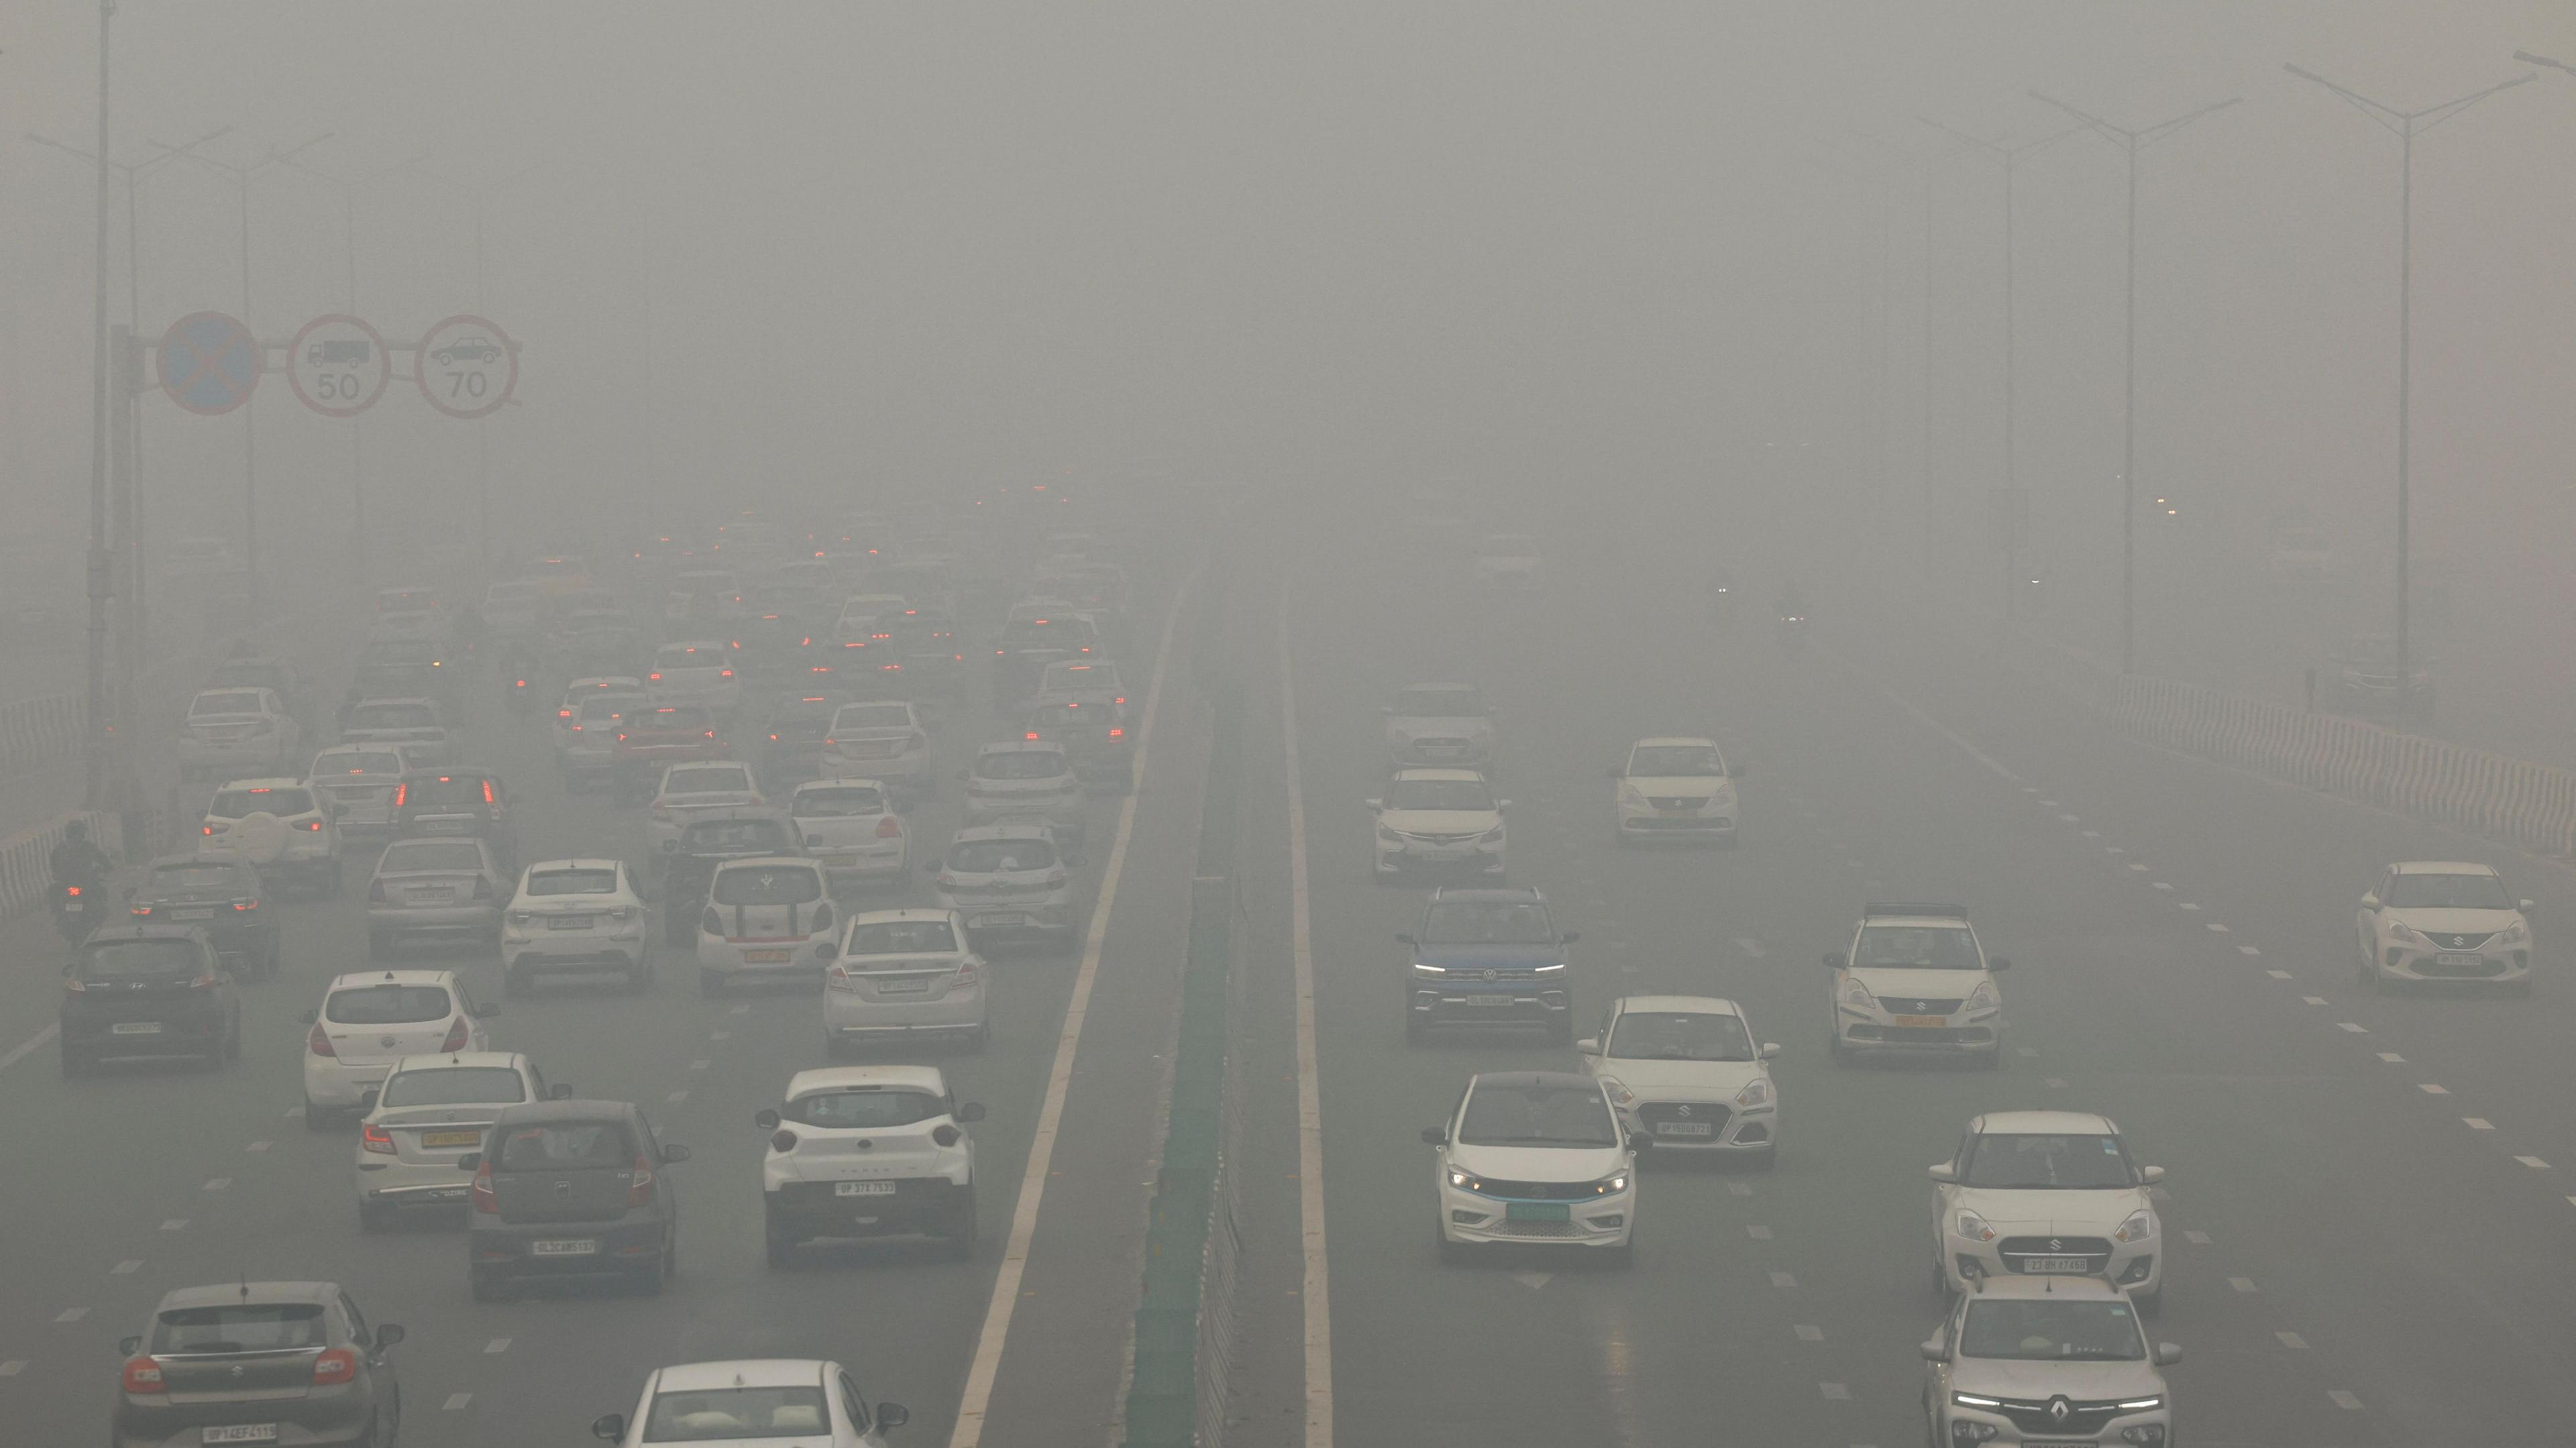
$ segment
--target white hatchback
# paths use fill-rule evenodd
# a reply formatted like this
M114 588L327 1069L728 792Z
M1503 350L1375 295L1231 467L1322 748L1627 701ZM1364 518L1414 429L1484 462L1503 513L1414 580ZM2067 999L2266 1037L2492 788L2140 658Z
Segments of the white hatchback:
M1994 1112L1971 1120L1952 1157L1928 1168L1934 1184L1931 1283L1940 1295L1965 1291L1975 1279L2033 1275L2074 1275L2108 1279L2150 1312L2159 1304L2168 1263L2150 1190L2165 1177L2162 1167L2135 1165L2115 1123L2101 1115L2069 1111Z
M379 1230L403 1207L463 1207L471 1186L456 1166L459 1157L478 1148L498 1106L572 1095L565 1085L549 1087L531 1059L522 1053L481 1051L404 1057L392 1063L382 1088L369 1090L355 1150L357 1211L361 1231Z
M235 780L213 794L201 825L201 851L232 855L258 866L263 879L279 882L298 880L317 896L337 895L341 881L341 845L339 831L314 789L303 781L284 777Z
M569 859L535 863L526 869L505 917L501 946L504 994L525 989L540 973L613 972L623 975L632 989L643 990L652 978L645 907L631 866L614 859Z
M474 1001L459 974L449 970L395 969L342 974L329 983L322 1006L304 1013L309 1027L302 1067L305 1123L309 1130L324 1130L332 1114L362 1110L368 1090L379 1087L394 1062L407 1055L488 1050L487 1020L498 1013L497 1006Z
M1995 974L2010 968L2008 959L1987 956L1967 920L1965 907L1953 904L1875 903L1864 906L1849 952L1829 952L1823 959L1829 970L1830 1058L1838 1066L1865 1052L1897 1051L1966 1056L1988 1069L2000 1067L2004 1021L2003 1000Z
M908 869L908 835L900 809L884 784L874 779L825 778L798 785L790 796L787 809L808 851L823 865L835 887L851 887L870 882L901 882Z
M1732 770L1713 739L1690 737L1657 737L1638 740L1628 752L1625 761L1609 771L1616 784L1615 803L1618 840L1622 843L1646 840L1701 840L1731 845L1736 841L1739 810L1735 780L1743 775L1740 764Z
M986 968L958 911L937 909L898 909L853 915L833 961L825 970L824 1027L827 1052L837 1053L845 1044L869 1039L926 1036L961 1037L980 1050L987 1036Z
M920 1065L837 1066L800 1072L791 1079L782 1107L756 1112L755 1123L771 1133L762 1171L766 1252L769 1266L787 1266L797 1245L818 1238L928 1237L959 1261L971 1256L977 1237L973 1140L962 1128L985 1114L979 1103L957 1103L938 1068Z
M1507 830L1502 816L1510 801L1495 798L1484 777L1475 770L1459 768L1408 768L1397 771L1383 796L1365 801L1374 816L1374 876L1383 884L1409 870L1436 871L1499 880L1506 871Z
M1078 848L1083 838L1088 789L1074 771L1064 746L1053 743L1010 742L984 745L964 774L963 824L970 826L991 824L1015 818L1033 818L1045 821L1068 847Z
M929 737L912 702L882 699L841 705L831 719L819 756L819 769L825 777L876 779L895 789L925 799L936 792Z
M1779 1137L1779 1093L1767 1063L1781 1053L1778 1044L1757 1042L1739 1006L1726 999L1685 996L1631 996L1612 1001L1598 1035L1575 1043L1587 1071L1603 1083L1626 1120L1656 1142L1658 1153L1669 1150L1749 1158L1766 1168L1775 1160Z
M287 768L300 753L301 728L277 693L267 688L220 688L201 692L189 704L177 749L182 778L238 774L254 770L274 772Z
M726 861L719 865L710 881L696 946L702 992L713 996L737 978L820 974L835 953L840 932L823 867L809 857L769 856Z
M592 1421L593 1436L624 1448L683 1441L722 1448L728 1445L774 1444L790 1438L801 1448L887 1448L886 1433L910 1421L904 1406L886 1400L869 1405L852 1376L837 1363L784 1358L690 1363L658 1369L648 1377L631 1416L612 1412Z
M2514 898L2492 866L2465 862L2413 861L2390 865L2362 899L2357 919L2360 981L2382 991L2400 983L2460 982L2496 984L2526 996L2532 987L2534 901Z

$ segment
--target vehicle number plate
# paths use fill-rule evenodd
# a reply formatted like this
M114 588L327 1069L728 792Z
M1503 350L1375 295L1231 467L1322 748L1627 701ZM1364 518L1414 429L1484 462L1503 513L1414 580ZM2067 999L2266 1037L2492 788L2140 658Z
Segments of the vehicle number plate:
M444 1148L469 1147L477 1144L482 1137L478 1131L465 1130L461 1131L425 1131L421 1137L421 1145L425 1148Z
M1514 998L1507 994L1478 994L1465 997L1470 1006L1480 1008L1508 1008L1516 1003Z
M1946 1018L1936 1016L1900 1015L1895 1017L1895 1024L1901 1027L1939 1027L1946 1024Z
M540 1239L530 1242L530 1252L532 1256L579 1256L596 1255L599 1243L594 1239Z
M161 1022L115 1022L110 1029L113 1035L142 1035L159 1034L164 1030Z
M2436 957L2437 963L2446 966L2463 966L2474 967L2483 963L2483 956L2474 952L2439 952Z
M2021 1268L2025 1273L2067 1273L2080 1274L2088 1272L2091 1266L2089 1259L2082 1257L2030 1257L2022 1259Z
M891 1196L896 1194L896 1184L891 1181L842 1181L835 1183L835 1195L840 1197Z
M1655 1131L1658 1136L1707 1137L1712 1135L1713 1127L1709 1122L1661 1122L1656 1124Z
M1513 1202L1506 1205L1507 1220L1564 1222L1570 1220L1570 1207L1563 1203L1535 1203Z
M560 931L585 930L591 927L593 920L591 916L557 916L549 919L547 929Z
M783 949L744 950L743 957L745 964L777 964L786 963L790 958L791 952Z
M915 993L926 993L930 983L927 979L894 979L875 982L878 994Z
M1019 912L986 912L975 917L975 924L985 926L1020 926L1030 923L1027 914Z
M471 822L466 820L429 819L420 822L422 832L433 834L459 834L468 832L471 828Z
M439 904L452 903L457 893L453 887L430 887L428 888L414 888L408 892L408 900L414 903L429 904Z
M206 1444L260 1442L276 1442L279 1434L278 1425L273 1423L253 1423L211 1426L201 1428L201 1442Z
M213 912L211 908L195 908L191 909L176 909L171 912L173 920L206 920L212 918Z

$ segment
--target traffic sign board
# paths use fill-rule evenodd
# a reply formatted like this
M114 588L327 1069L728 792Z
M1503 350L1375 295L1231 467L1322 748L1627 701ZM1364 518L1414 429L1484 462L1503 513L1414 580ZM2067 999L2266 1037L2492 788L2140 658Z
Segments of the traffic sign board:
M204 415L220 415L239 408L249 400L263 367L262 349L245 324L221 313L201 312L184 317L170 327L157 351L157 375L164 390L181 408Z
M289 347L287 374L295 394L311 409L330 417L350 417L369 408L385 392L391 377L391 360L381 336L363 320L342 314L329 314L309 322L296 335Z
M422 337L415 360L415 377L422 394L434 407L456 418L471 419L488 415L506 403L514 389L518 370L515 344L494 324L472 315L458 315L436 323Z

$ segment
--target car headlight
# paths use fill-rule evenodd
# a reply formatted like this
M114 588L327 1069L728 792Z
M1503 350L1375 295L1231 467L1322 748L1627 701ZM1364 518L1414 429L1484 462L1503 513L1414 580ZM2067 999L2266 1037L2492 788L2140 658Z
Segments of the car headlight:
M2001 1400L1991 1397L1960 1392L1953 1392L1951 1400L1954 1405L1980 1409L1994 1409L2000 1407Z
M1979 983L1965 1002L1965 1009L1970 1012L1999 1008L1999 995L1991 979Z
M2433 944L2424 933L2403 921L2391 921L2391 935L2400 942L2430 948Z
M1641 790L1632 785L1623 784L1619 789L1618 798L1622 804L1642 807L1647 801Z
M1974 1241L1982 1242L1994 1240L1998 1234L1977 1214L1971 1211L1961 1210L1955 1214L1954 1235Z
M1470 1192L1480 1192L1484 1189L1482 1181L1474 1175L1452 1167L1446 1175L1451 1187Z
M2152 1210L2141 1208L2128 1216L2113 1233L2114 1239L2122 1243L2132 1243L2145 1240L2153 1236L2155 1231L2155 1221Z
M1767 1076L1753 1078L1734 1098L1736 1105L1744 1109L1755 1109L1770 1106L1774 1099L1774 1085Z
M1421 962L1416 960L1411 967L1417 976L1433 978L1443 977L1447 974L1445 968Z
M1864 984L1856 979L1849 979L1844 983L1840 998L1843 1004L1863 1009L1874 1010L1879 1007L1876 999Z
M1593 1188L1598 1195L1607 1195L1625 1191L1629 1185L1629 1172L1622 1170L1593 1183Z
M1505 838L1505 826L1499 823L1490 829L1477 836L1477 843L1502 843Z
M2520 945L2530 943L2531 937L2528 925L2524 920L2518 918L2496 936L2496 943L2506 945Z
M1603 1086L1617 1106L1624 1107L1632 1105L1636 1099L1634 1093L1615 1077L1604 1076L1599 1078Z

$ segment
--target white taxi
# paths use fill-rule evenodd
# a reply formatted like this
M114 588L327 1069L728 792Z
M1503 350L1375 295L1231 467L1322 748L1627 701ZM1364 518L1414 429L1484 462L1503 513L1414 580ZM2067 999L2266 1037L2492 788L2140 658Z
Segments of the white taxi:
M1663 1149L1749 1158L1767 1167L1775 1160L1780 1130L1778 1089L1767 1064L1781 1052L1777 1043L1758 1043L1739 1006L1726 999L1686 996L1631 996L1612 1001L1597 1035L1575 1043L1587 1071L1601 1081L1626 1119Z
M2070 1274L2108 1278L2150 1311L2160 1303L2166 1263L2150 1189L2165 1178L2163 1168L2135 1164L2117 1126L2104 1115L2069 1111L1993 1112L1971 1120L1951 1159L1928 1168L1934 1187L1932 1284L1939 1295L1966 1290L1979 1279Z
M404 1208L464 1206L471 1184L458 1170L458 1158L478 1148L498 1106L572 1095L568 1085L548 1086L532 1060L521 1052L463 1051L441 1055L406 1056L392 1063L382 1087L368 1090L355 1151L357 1214L361 1231L381 1230Z
M2004 1005L1995 974L2010 968L2008 959L1986 956L1962 905L1923 903L1873 903L1864 906L1849 952L1828 952L1823 959L1831 974L1829 1054L1834 1063L1842 1066L1861 1053L1882 1051L1964 1055L1990 1070L2001 1065Z
M808 857L764 856L722 862L713 874L699 925L697 956L702 992L712 997L737 978L794 975L819 976L836 952L840 932L822 864Z
M644 990L652 977L645 906L632 868L618 859L573 859L539 862L526 868L504 918L501 946L504 994L522 991L541 973L614 972L622 975L633 990Z
M1736 842L1739 810L1735 780L1743 776L1740 764L1731 769L1714 739L1691 737L1655 737L1638 740L1609 775L1616 782L1615 803L1618 840L1622 843L1650 840L1692 840L1730 845Z
M852 888L867 883L902 881L909 869L908 838L901 807L881 781L865 778L826 778L799 784L788 799L788 811L808 851L824 866L834 886Z

